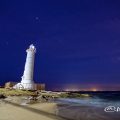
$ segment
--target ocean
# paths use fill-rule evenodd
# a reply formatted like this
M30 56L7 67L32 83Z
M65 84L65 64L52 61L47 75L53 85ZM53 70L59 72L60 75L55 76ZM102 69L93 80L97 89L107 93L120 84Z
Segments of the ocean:
M60 104L60 102L77 104L91 106L101 107L110 106L119 106L120 108L120 91L104 91L90 92L92 91L88 92L85 91L81 92L70 92L73 93L87 94L91 97L76 98L60 98L56 101L59 102Z
M120 92L118 91L102 91L100 92L71 92L71 94L74 93L87 94L91 97L82 97L76 98L70 97L72 98L60 98L55 101L59 104L58 107L59 115L60 115L69 119L76 120L120 120Z

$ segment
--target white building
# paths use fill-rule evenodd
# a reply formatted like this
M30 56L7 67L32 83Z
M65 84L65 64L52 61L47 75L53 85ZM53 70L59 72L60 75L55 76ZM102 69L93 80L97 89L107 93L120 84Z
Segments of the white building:
M27 54L25 65L24 71L21 82L16 84L13 88L16 89L22 89L31 90L35 90L36 88L35 89L35 84L33 79L34 69L34 62L36 50L35 46L32 44L28 47L30 48L26 50Z

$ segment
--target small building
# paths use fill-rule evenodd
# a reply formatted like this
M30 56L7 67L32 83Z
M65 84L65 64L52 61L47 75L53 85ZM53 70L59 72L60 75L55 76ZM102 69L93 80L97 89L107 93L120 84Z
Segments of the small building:
M45 89L45 84L37 83L35 83L34 86L35 86L35 90L40 90L44 91ZM5 88L8 89L12 89L14 86L15 84L16 86L17 82L8 82L6 83L5 84Z
M3 86L7 89L9 89L13 88L14 85L18 83L16 82L9 82L5 83L5 86Z
M45 90L45 84L35 83L35 86L36 90Z

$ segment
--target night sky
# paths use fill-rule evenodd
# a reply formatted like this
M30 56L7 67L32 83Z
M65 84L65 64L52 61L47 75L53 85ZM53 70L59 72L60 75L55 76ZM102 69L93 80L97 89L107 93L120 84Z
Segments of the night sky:
M0 0L0 84L2 85L6 82L11 81L15 81L19 82L23 73L26 56L25 50L29 47L30 44L34 44L37 50L35 62L35 69L34 78L35 82L45 83L48 90L110 90L120 90L120 0L53 0Z

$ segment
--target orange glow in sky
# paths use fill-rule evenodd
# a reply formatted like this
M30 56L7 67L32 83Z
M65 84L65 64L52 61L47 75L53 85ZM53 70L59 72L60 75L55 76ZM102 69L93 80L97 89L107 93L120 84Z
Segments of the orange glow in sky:
M97 88L92 88L91 91L98 91Z

